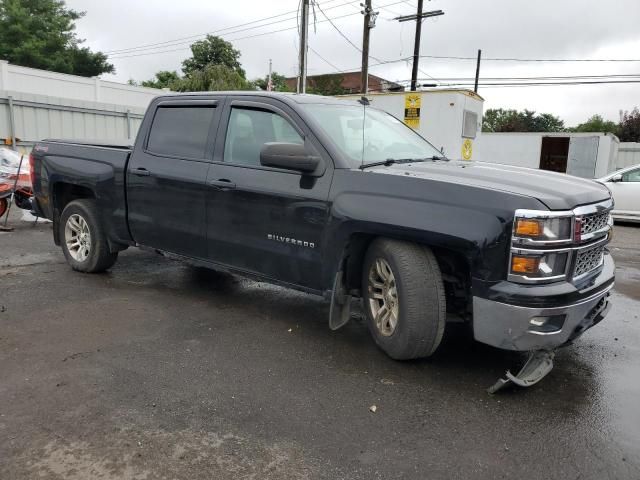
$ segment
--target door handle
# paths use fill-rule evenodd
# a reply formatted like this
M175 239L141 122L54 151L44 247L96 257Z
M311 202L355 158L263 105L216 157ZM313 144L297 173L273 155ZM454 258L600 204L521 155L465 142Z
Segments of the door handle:
M151 174L151 172L144 168L136 168L138 169L133 169L132 173L135 175L140 176L150 176Z
M236 184L227 179L220 179L216 180L213 180L208 182L209 185L220 190L229 190L234 189L236 188Z

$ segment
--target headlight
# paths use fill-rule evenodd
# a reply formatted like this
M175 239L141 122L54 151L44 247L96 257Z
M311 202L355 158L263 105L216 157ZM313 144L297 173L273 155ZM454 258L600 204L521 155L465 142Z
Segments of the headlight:
M509 280L521 283L541 283L557 281L565 279L570 262L570 248L573 241L574 215L572 211L554 212L550 211L516 210L514 218L511 251L508 276Z
M515 250L511 256L510 274L518 276L525 280L550 280L561 279L565 274L569 255L568 251L558 252L525 251Z
M552 212L535 212L518 210L514 220L513 235L514 243L567 243L572 241L572 234L573 216L563 213L562 215L552 216ZM537 214L542 216L534 216Z

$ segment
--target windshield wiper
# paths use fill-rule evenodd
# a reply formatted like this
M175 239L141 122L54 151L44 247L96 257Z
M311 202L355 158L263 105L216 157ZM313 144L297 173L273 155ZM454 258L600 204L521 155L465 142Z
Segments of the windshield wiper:
M380 166L389 166L393 164L400 163L409 163L422 162L430 160L449 160L443 156L430 156L432 157L416 158L401 158L399 159L389 158L383 161L375 162L364 164L359 167L361 170L369 167Z

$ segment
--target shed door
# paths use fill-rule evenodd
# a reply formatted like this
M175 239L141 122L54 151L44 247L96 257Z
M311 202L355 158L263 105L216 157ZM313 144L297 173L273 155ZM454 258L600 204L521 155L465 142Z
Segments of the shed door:
M573 137L570 139L567 169L567 174L585 178L594 178L599 144L599 136L591 137Z

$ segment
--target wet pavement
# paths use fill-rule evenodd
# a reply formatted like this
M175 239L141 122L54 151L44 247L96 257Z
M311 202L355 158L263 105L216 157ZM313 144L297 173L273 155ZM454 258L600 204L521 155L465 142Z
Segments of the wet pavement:
M374 346L362 322L353 321L337 333L327 329L328 304L315 297L231 276L204 271L133 249L124 252L110 274L86 275L72 272L51 240L50 226L11 222L18 228L12 233L0 233L0 479L147 479L242 478L273 479L320 478L371 479L414 478L639 479L640 471L640 227L617 225L612 250L618 266L612 309L606 320L556 356L556 367L543 382L527 390L510 390L490 397L484 390L508 369L522 363L522 356L476 344L464 329L450 328L438 355L425 361L393 362Z

